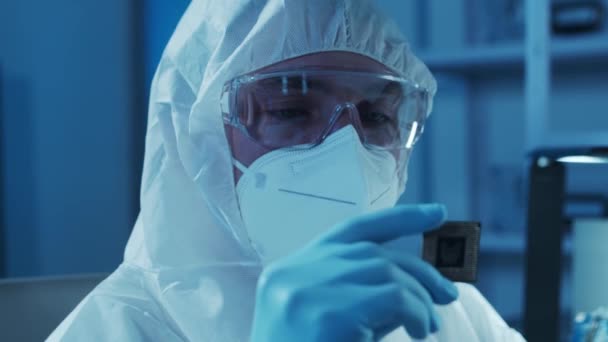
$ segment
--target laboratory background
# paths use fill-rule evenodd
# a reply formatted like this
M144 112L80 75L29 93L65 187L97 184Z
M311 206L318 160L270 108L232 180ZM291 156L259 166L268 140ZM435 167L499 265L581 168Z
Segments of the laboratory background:
M395 19L409 39L416 54L428 65L440 84L433 113L410 162L408 185L402 203L441 202L447 206L450 220L480 221L482 226L477 287L508 323L531 341L572 340L583 323L581 317L591 317L608 304L608 184L608 0L450 0L377 0L378 6ZM117 267L138 212L149 86L163 49L189 0L24 1L4 0L0 2L0 341L17 336L46 336L92 287ZM420 241L403 241L402 248L412 253L420 252ZM603 313L604 324L608 330L608 313Z

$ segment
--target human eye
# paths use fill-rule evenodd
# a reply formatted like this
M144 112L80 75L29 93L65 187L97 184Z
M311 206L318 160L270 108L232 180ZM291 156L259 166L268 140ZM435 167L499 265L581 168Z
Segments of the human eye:
M278 109L270 109L263 112L272 119L282 121L307 119L310 115L308 110L300 108L282 108Z
M311 96L274 96L272 97L268 97L262 101L259 102L259 110L263 117L271 122L278 123L287 123L308 124L318 119L318 102Z
M380 104L369 101L362 101L358 103L357 108L360 116L360 120L363 125L372 128L379 127L393 124L393 116L391 116L391 111L387 107Z
M373 125L375 126L388 125L392 124L392 117L380 111L368 111L370 112L366 112L361 116L361 120L364 125Z

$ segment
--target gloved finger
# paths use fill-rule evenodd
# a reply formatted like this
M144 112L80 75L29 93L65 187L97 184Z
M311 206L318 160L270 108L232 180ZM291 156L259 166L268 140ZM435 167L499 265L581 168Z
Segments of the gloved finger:
M377 257L368 259L349 261L343 267L339 275L335 276L335 281L339 283L347 283L359 285L385 285L393 283L394 279L391 262L381 257Z
M374 287L360 287L362 301L357 301L351 309L351 312L357 312L360 316L363 324L374 331L375 335L379 333L383 333L388 330L391 331L401 326L405 327L411 337L418 339L422 339L431 333L431 318L425 304L417 297L408 291L404 291L400 285L392 284Z
M363 285L383 285L398 284L402 289L410 292L420 300L425 306L428 314L431 318L431 331L436 332L439 327L439 318L434 306L431 296L426 288L414 277L400 269L390 261L384 258L378 257L374 258L346 263L342 262L342 268L340 274L334 279L339 284L348 283Z
M365 241L344 246L336 253L338 257L356 261L354 268L350 270L351 274L348 280L357 283L374 284L378 284L391 281L386 271L379 271L393 263L401 270L407 272L411 271L416 275L422 278L417 280L425 289L424 293L434 302L438 304L447 304L454 300L458 297L458 291L454 284L445 278L432 266L420 259L401 253L394 249L387 249L374 243ZM365 282L361 281L359 275L360 271L365 274Z
M374 242L379 244L394 240L404 236L421 233L436 228L445 220L446 214L446 210L444 206L439 204L430 204L426 205L400 206L362 216L346 222L331 230L320 238L320 242L341 243L353 243L361 241L365 241Z
M424 286L433 299L434 302L441 305L449 304L458 298L458 290L452 282L442 276L434 267L422 260L399 252L394 250L383 249L382 254L397 265L401 269L418 280L417 281Z
M392 276L395 282L397 282L402 288L418 298L425 306L431 319L431 332L436 332L439 327L439 318L434 306L431 296L426 288L422 285L419 282L416 278L393 265Z
M376 243L366 241L362 241L344 245L342 244L331 245L339 247L339 251L337 248L335 255L342 258L350 260L356 260L371 259L381 257L382 253L382 247Z

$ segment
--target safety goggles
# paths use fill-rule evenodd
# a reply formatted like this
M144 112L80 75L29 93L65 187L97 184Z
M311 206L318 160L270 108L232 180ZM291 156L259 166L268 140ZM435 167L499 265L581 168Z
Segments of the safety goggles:
M247 75L236 78L226 83L221 94L221 106L224 122L241 130L254 141L269 149L290 148L308 148L318 145L333 132L349 124L355 128L364 146L387 150L411 148L422 133L427 114L429 95L427 90L402 78L381 74L345 71L309 70Z

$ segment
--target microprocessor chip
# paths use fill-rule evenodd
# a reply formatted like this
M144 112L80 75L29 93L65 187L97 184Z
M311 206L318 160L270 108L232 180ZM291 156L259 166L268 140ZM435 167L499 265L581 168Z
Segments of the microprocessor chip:
M477 277L478 260L481 226L480 222L448 221L438 229L424 234L423 259L431 264L438 269L441 274L452 281L463 282L475 282Z

